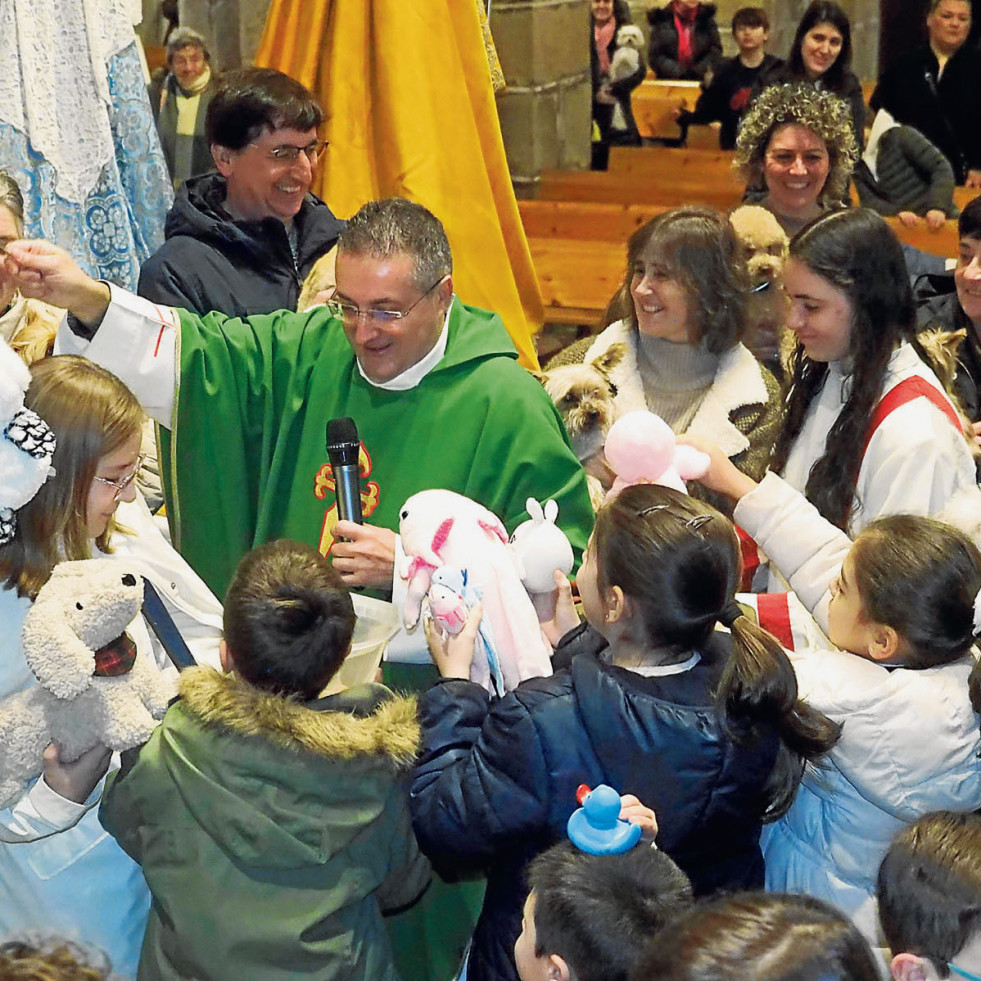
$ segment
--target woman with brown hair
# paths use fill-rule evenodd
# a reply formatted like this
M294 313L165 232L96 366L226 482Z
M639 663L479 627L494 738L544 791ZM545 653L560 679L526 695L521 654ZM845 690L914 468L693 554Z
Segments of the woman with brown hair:
M719 444L739 468L757 479L764 473L782 419L778 383L741 342L746 332L745 307L748 284L734 258L736 246L733 230L724 216L708 208L687 205L656 216L630 236L625 279L607 311L608 327L595 338L587 338L569 347L550 362L549 367L594 360L616 344L624 345L625 356L609 373L616 390L616 415L644 408L661 416L677 434L703 435Z

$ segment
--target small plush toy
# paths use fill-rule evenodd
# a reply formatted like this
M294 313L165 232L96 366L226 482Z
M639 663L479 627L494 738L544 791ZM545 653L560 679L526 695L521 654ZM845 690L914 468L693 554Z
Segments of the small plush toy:
M441 566L432 572L430 588L427 595L430 612L435 623L448 634L455 636L462 630L470 609L482 600L480 593L470 585L467 570L448 566ZM475 653L475 659L484 659L487 663L494 691L499 695L504 693L505 688L489 620L483 617L478 626Z
M0 545L12 540L16 527L16 511L31 500L53 471L51 462L55 447L55 437L45 422L35 413L24 406L24 395L30 383L31 377L27 366L4 341L0 341Z
M669 426L656 414L642 410L626 414L615 422L608 433L604 451L609 465L617 475L606 500L611 500L625 487L639 483L661 484L687 493L685 481L703 476L708 470L711 461L707 455L691 447L676 444L675 435Z
M39 683L0 702L0 808L19 800L30 780L42 773L44 749L53 741L58 744L62 761L70 762L98 743L120 751L146 742L173 694L172 687L138 651L125 629L139 613L143 597L143 581L138 572L121 559L89 559L58 564L25 617L21 636L25 659Z
M518 561L522 581L535 607L539 620L546 621L554 617L557 591L553 577L554 570L559 569L567 575L571 572L574 562L573 550L566 535L555 523L558 515L558 506L554 500L547 501L543 507L533 497L526 500L526 509L531 519L518 526L511 537L511 548Z
M444 565L467 570L469 583L482 596L483 614L491 628L506 690L510 690L525 678L551 675L551 648L543 634L532 603L521 582L518 566L508 546L507 534L501 521L482 505L452 491L435 489L420 492L410 497L400 509L400 534L405 560L399 572L408 585L403 617L406 628L412 630L418 621L423 599L429 591L433 572ZM470 678L491 690L491 672L486 660L475 656Z
M567 834L574 845L581 851L594 855L611 855L628 851L636 845L642 836L642 826L619 819L621 800L619 793L609 785L601 784L593 789L582 783L577 790L576 796L581 807L570 816L567 823Z

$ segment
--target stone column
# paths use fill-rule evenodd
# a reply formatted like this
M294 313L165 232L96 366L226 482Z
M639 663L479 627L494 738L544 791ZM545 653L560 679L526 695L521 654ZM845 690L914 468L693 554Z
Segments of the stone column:
M498 108L511 176L519 196L532 193L544 168L588 168L590 159L591 85L589 62L589 0L492 0L490 25L508 88L498 96Z
M208 41L212 55L213 64L224 70L231 69L251 64L259 34L251 48L247 49L247 39L243 38L243 28L259 16L258 32L261 32L268 0L251 0L243 5L239 0L180 0L179 8L181 25L193 28L201 33Z

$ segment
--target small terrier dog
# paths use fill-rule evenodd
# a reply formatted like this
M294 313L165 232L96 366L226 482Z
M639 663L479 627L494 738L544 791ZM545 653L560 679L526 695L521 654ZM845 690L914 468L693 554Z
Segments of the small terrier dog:
M574 452L586 471L591 499L595 509L600 505L615 476L606 463L603 452L606 436L616 416L615 404L616 388L610 379L610 373L622 360L626 352L625 344L616 343L590 362L557 367L536 375L557 407L568 432Z
M918 332L916 337L930 365L961 418L964 432L976 462L981 458L981 446L974 432L974 426L966 414L954 388L954 380L959 364L958 356L961 344L967 336L967 329L947 330L939 328L931 328Z

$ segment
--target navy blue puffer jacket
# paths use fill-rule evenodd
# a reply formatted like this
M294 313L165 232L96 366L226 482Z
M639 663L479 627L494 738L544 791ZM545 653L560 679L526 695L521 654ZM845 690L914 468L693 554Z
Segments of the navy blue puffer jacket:
M522 873L529 860L565 835L565 824L576 806L577 785L607 783L623 794L632 793L658 814L658 844L690 876L696 894L763 886L763 867L759 839L768 786L778 747L778 735L769 725L750 728L738 745L725 733L713 698L729 652L729 635L716 633L696 665L683 673L648 678L601 662L602 638L585 625L565 637L556 657L572 664L549 678L531 679L493 704L482 687L462 680L442 680L420 698L420 713L424 731L421 761L413 777L410 802L415 830L422 848L446 876L479 869L489 879L483 910L475 930L468 971L471 981L517 979L511 948L520 931L521 909L527 892Z

